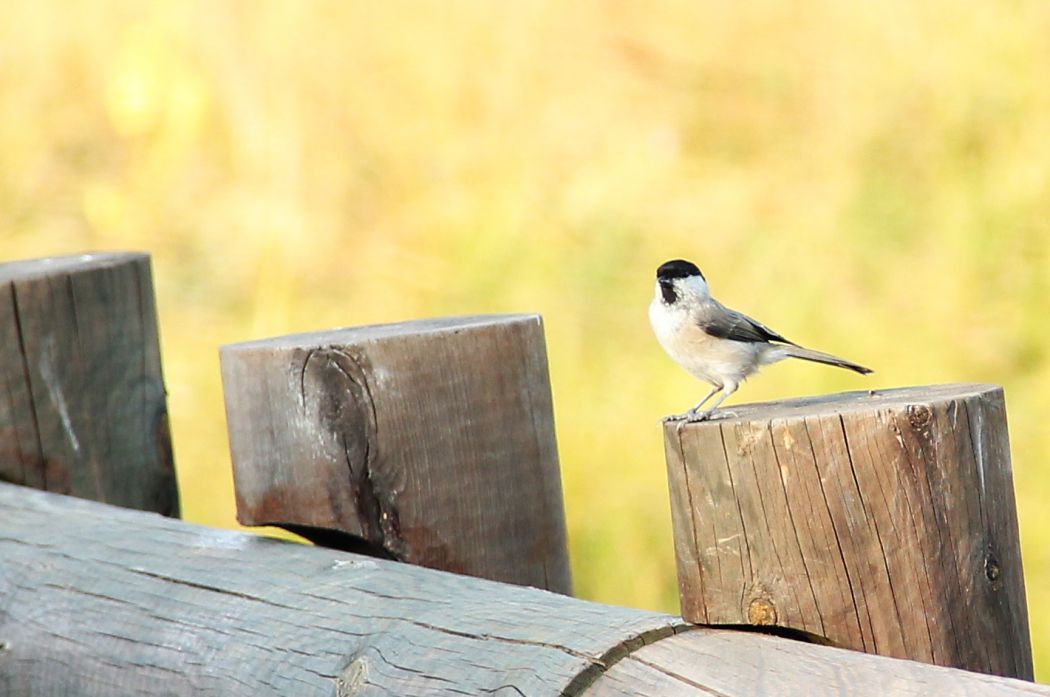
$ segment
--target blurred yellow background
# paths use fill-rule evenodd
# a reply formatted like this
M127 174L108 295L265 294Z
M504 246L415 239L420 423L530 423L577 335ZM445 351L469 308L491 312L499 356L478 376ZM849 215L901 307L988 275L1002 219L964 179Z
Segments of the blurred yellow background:
M545 317L577 593L604 602L676 611L677 601L659 417L689 407L706 389L671 363L651 338L645 315L657 264L681 255L702 266L717 296L798 341L877 368L872 378L803 363L770 367L733 397L738 402L847 389L959 381L1001 382L1006 388L1037 677L1050 681L1050 302L1050 4L1046 0L858 3L784 0L629 2L387 2L7 0L0 23L0 260L104 249L139 249L152 252L179 479L186 519L229 527L235 523L217 355L219 344L295 331L450 314L535 310Z

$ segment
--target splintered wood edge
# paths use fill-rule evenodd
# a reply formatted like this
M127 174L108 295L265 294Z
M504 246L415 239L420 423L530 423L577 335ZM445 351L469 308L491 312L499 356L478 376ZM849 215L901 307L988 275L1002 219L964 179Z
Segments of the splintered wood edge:
M320 345L351 345L398 337L429 334L456 333L460 331L482 329L486 327L524 323L533 323L542 326L542 317L537 313L510 313L506 314L487 314L420 319L398 322L329 329L247 341L224 345L220 349L220 355L245 350L313 347Z
M49 257L0 263L0 282L47 277L56 274L63 274L117 267L126 263L149 259L149 253L124 251L122 252L93 252L71 255Z
M903 409L915 404L926 404L990 396L1002 393L1002 387L994 384L965 383L855 391L803 397L784 400L724 406L719 408L708 421L688 423L673 420L665 416L664 427L686 428L714 424L736 423L760 420L825 416L847 413L866 412L883 409Z

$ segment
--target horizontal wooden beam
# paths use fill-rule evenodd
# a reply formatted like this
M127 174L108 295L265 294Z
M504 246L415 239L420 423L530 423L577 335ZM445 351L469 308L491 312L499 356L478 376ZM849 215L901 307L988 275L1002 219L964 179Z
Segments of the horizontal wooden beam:
M844 649L794 641L762 633L700 628L640 647L609 668L586 694L590 697L748 697L812 697L816 695L845 695L856 697L1032 697L1050 695L1050 686L930 665L913 661L887 658Z
M692 629L677 617L591 603L544 591L482 580L343 552L192 525L156 516L0 483L0 695L19 697L42 694L210 695L266 697L380 695L709 695L824 694L840 690L859 695L912 694L1050 695L1050 688L742 632Z

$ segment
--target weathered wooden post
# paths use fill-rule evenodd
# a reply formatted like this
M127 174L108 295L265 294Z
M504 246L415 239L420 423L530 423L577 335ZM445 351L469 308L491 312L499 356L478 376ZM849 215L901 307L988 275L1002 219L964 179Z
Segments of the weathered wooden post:
M280 525L322 544L371 553L425 566L568 593L571 584L546 355L541 321L538 315L505 315L440 319L344 329L248 342L224 347L221 356L239 519L244 525Z
M49 258L0 264L0 479L51 491L177 516L179 509L163 385L149 256L137 253L102 253Z
M1032 679L1032 663L1002 389L986 385L950 385L852 393L733 407L731 417L681 426L667 421L664 429L683 616L700 623L774 625L817 634L842 647L988 673Z

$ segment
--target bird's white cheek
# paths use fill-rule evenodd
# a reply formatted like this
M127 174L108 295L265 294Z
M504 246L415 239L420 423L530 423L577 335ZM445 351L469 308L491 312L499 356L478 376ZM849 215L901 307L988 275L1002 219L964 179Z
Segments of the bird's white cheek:
M657 293L649 307L649 318L652 329L658 341L664 349L670 352L669 343L673 343L676 330L680 323L679 313L673 311L664 304L659 296L659 287Z
M687 294L699 299L707 299L710 295L706 281L702 277L694 276L678 281L681 290Z

